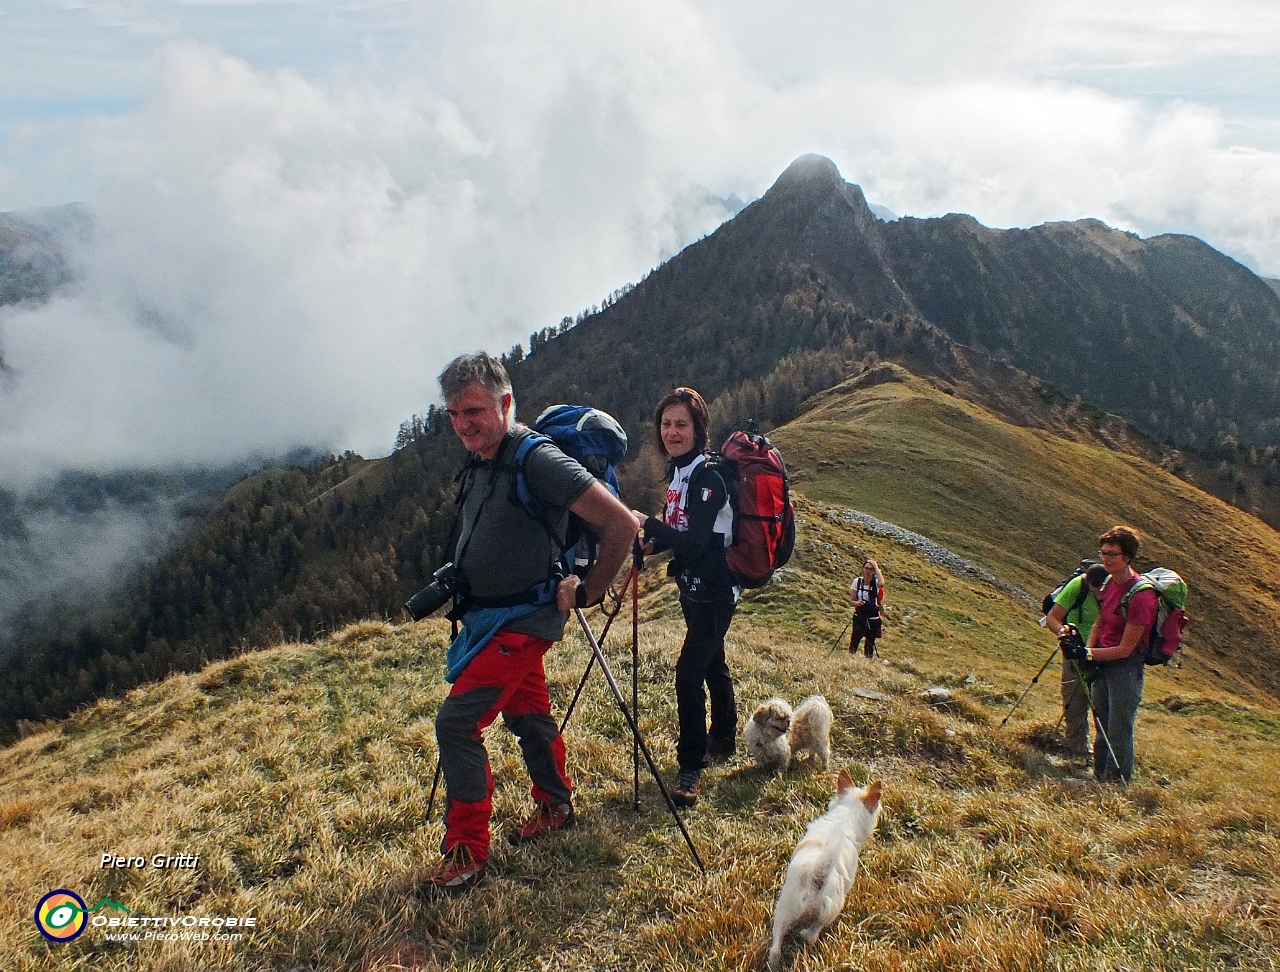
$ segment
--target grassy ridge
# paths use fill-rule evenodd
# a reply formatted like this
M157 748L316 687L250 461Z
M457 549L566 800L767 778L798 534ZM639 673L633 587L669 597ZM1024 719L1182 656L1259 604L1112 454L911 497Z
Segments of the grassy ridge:
M1055 455L1072 455L1076 469L1123 475L1128 462L993 422L981 411L900 381L834 393L778 437L800 476L800 544L776 584L745 597L727 643L743 718L765 696L825 693L836 711L831 772L800 765L781 778L764 777L740 757L707 772L703 800L684 817L708 869L700 876L643 768L640 812L632 810L630 739L599 675L593 675L566 732L580 828L529 848L495 843L491 878L460 901L419 900L411 890L436 853L443 828L425 813L436 754L431 720L443 695L444 622L358 624L314 644L283 644L102 702L0 752L0 969L131 970L654 969L696 970L757 968L786 861L808 822L825 808L839 766L885 782L885 809L841 918L813 948L787 953L791 969L1273 969L1280 960L1280 712L1228 668L1220 679L1203 663L1149 671L1138 727L1136 783L1126 790L1094 786L1061 760L1053 730L1060 711L1055 662L1002 728L1001 722L1055 646L1023 602L930 563L914 548L871 536L841 515L851 505L932 536L1001 577L1033 589L1038 564L1046 583L1080 552L1021 516L1032 460L1053 479ZM255 915L259 924L241 942L110 942L93 927L71 945L46 945L30 918L37 899L53 888L71 888L91 905L107 896L142 916ZM674 665L683 631L673 589L656 563L641 577L641 729L669 779L675 767ZM831 649L846 620L845 588L865 555L877 556L889 581L887 632L876 661ZM499 726L490 731L499 833L527 812L527 784L513 737ZM571 635L547 659L554 707L562 713L590 655L580 635ZM200 854L196 870L103 870L100 855ZM627 614L606 643L620 681L629 683ZM1212 519L1214 539L1251 537L1227 512ZM1065 487L1047 521L1091 511L1067 505ZM920 694L933 685L950 689L951 702L931 706ZM943 464L942 445L963 446L968 459ZM1223 569L1207 545L1196 563Z
M5 969L390 969L392 956L408 968L738 969L756 962L789 853L809 820L823 809L836 775L798 766L783 778L764 778L740 759L708 773L705 799L686 818L709 872L700 877L646 774L639 815L630 808L630 749L623 723L595 675L570 722L568 741L582 827L533 848L495 847L493 877L461 902L420 901L410 893L417 872L433 857L442 828L424 814L435 754L430 719L442 695L443 625L429 622L397 628L363 623L318 644L291 644L211 666L90 709L0 753L0 895L6 928L0 959ZM730 657L744 711L770 694L826 693L837 714L833 751L858 780L885 779L885 811L843 915L827 937L793 958L795 969L1101 968L1266 968L1280 956L1280 893L1274 873L1280 798L1276 715L1216 689L1191 669L1153 672L1140 718L1137 783L1125 793L1076 779L1045 744L1058 713L1054 666L1002 730L998 724L1053 645L1020 603L945 573L908 548L872 539L828 508L804 503L802 544L780 584L746 600L730 634ZM46 947L29 918L37 897L56 886L77 890L90 904L107 895L140 914L255 914L260 922L247 943L111 943L93 928L70 946ZM645 574L641 635L642 729L667 772L674 764L673 668L681 634L672 592L655 568ZM838 606L854 563L874 551L893 580L882 662L828 650L846 619ZM525 812L527 786L512 737L499 727L488 734L498 786L495 825L509 825ZM102 871L97 861L104 854L200 853L197 871ZM550 659L553 698L561 712L587 660L585 644L573 636ZM609 640L620 680L628 681L624 629ZM930 707L918 693L938 683L952 688L952 704ZM863 699L854 688L883 691L888 702Z
M1192 662L1215 670L1235 691L1253 692L1275 704L1280 672L1280 533L1139 458L1003 422L971 403L947 396L895 367L896 380L863 387L856 380L816 397L811 409L776 436L801 491L814 500L853 507L922 534L975 561L998 576L1040 596L1084 556L1096 556L1096 536L1117 522L1130 523L1146 538L1137 568L1162 565L1180 572L1192 589L1186 654Z

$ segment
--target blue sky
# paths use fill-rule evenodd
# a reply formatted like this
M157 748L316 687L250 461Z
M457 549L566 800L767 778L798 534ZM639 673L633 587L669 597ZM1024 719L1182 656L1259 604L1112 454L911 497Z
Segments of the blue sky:
M572 0L262 0L247 2L5 0L0 7L0 211L82 200L96 220L96 245L77 253L77 288L49 306L0 311L0 351L11 370L0 388L9 418L0 427L0 479L31 482L71 463L100 467L173 464L304 445L385 454L401 421L435 399L432 377L452 354L479 346L498 351L590 305L716 227L728 214L723 197L756 198L798 154L825 153L876 202L904 215L968 212L992 227L1091 217L1144 235L1194 233L1263 274L1280 277L1280 5L1270 0L1078 2L648 0L643 3Z

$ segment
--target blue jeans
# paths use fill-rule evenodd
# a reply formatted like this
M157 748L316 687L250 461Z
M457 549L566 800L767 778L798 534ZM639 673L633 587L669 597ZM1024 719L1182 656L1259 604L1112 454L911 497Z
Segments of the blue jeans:
M1094 777L1100 782L1131 782L1134 764L1134 727L1143 689L1145 664L1143 653L1139 651L1129 658L1102 664L1090 688L1096 732L1094 743Z

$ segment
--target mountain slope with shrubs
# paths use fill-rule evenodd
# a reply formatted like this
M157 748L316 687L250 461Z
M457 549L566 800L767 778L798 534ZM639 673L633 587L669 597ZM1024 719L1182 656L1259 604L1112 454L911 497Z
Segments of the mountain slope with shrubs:
M1097 537L1117 522L1134 526L1146 537L1135 570L1163 566L1176 570L1190 584L1192 624L1186 636L1188 662L1231 684L1234 689L1275 703L1280 682L1280 535L1267 525L1198 490L1152 463L1094 442L1077 441L1005 422L975 404L942 393L901 369L888 364L813 398L803 415L775 435L799 488L810 498L858 509L922 534L975 561L1001 579L1042 596L1084 557L1096 557Z

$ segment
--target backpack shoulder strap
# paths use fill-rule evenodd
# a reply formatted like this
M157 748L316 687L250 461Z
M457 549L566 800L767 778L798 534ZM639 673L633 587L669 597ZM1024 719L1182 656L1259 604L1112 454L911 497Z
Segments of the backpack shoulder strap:
M534 512L537 502L529 488L525 471L530 454L536 449L546 445L554 445L550 438L540 433L533 432L519 440L508 467L514 474L517 499L527 511Z
M1127 615L1127 610L1133 596L1143 590L1156 590L1155 585L1147 578L1143 575L1138 575L1137 579L1122 595L1120 600L1119 609Z
M529 457L535 449L555 445L552 439L542 433L531 431L518 441L510 459L495 464L496 468L512 473L512 498L524 509L527 514L539 522L562 554L567 550L566 541L560 537L554 529L543 505L533 494L529 486L525 471Z
M1083 574L1078 575L1080 581L1078 593L1071 609L1065 613L1069 615L1074 612L1078 615L1082 608L1090 592L1086 576Z
M719 480L728 498L732 501L733 497L726 475L730 461L719 452L711 451L706 454L706 458L694 469L689 481L689 488L693 489L695 484L709 474L715 475Z

